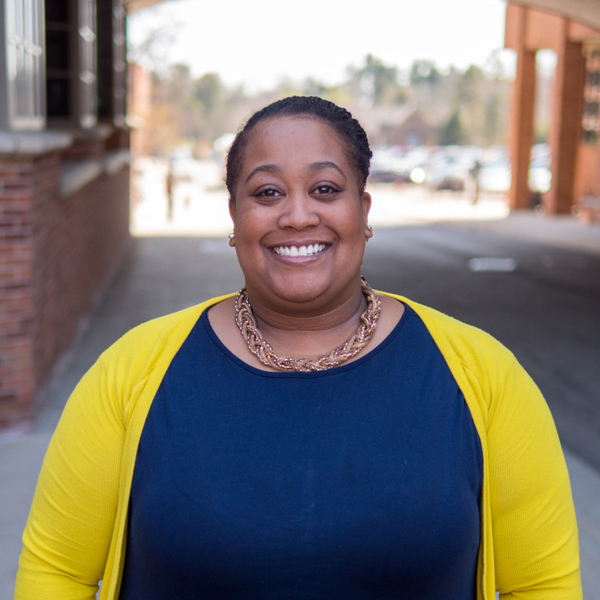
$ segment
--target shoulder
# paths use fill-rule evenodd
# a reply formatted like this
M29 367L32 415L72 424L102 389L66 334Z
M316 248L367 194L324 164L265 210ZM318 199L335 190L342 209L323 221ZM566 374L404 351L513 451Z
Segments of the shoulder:
M529 394L537 394L535 385L509 349L487 332L458 320L432 308L410 300L404 297L391 295L413 309L422 321L439 350L472 410L476 409L483 415L487 415L497 404L500 399L510 397L516 399L515 390Z
M143 323L130 330L108 348L101 356L98 362L113 369L119 367L130 373L142 373L152 369L158 363L171 360L186 339L202 313L213 305L228 297L228 295L214 298L199 304Z
M435 309L411 300L405 297L392 294L386 294L410 306L422 321L442 353L447 359L452 358L471 365L476 364L480 361L492 357L495 361L505 359L510 362L514 361L514 356L504 345L491 335L481 329L466 323Z

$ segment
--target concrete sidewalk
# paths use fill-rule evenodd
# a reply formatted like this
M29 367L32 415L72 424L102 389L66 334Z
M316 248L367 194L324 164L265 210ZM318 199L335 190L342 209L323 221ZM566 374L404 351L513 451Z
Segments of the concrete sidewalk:
M58 370L52 382L44 392L45 407L31 430L13 433L0 438L0 594L0 600L9 600L12 596L22 533L45 449L67 398L78 380L105 348L130 328L145 320L191 305L202 299L239 289L242 279L233 253L227 245L225 234L229 231L229 222L221 216L203 228L196 220L194 231L190 231L190 219L183 217L173 223L160 225L159 219L145 230L139 219L134 221L138 237L133 239L130 251L107 293L79 339ZM584 589L586 600L600 599L600 475L574 455L567 454L580 528ZM545 219L533 214L515 215L507 219L484 219L483 209L479 207L478 218L456 219L454 226L489 230L499 235L525 235L551 243L559 243L600 254L600 227L585 227L572 219ZM376 227L399 225L400 215L395 219L383 216L383 208L380 216L374 215ZM435 221L422 210L420 218L423 223ZM415 216L410 223L419 222ZM201 237L189 237L192 233Z

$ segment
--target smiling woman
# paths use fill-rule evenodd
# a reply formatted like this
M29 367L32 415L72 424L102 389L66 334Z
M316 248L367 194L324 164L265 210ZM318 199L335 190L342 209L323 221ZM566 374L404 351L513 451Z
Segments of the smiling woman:
M335 326L338 337L342 331L355 328L356 313L362 309L364 302L360 290L360 276L365 240L372 235L367 222L371 199L363 190L353 165L352 154L334 128L319 118L283 115L262 121L255 126L247 143L239 175L230 191L230 210L234 224L235 246L255 312L265 327L269 327L269 315L275 312L278 320L301 310L306 314L327 314L329 319L339 322L316 327L316 331L328 331ZM286 346L296 352L319 348L321 344L314 332L308 335L299 333L284 341Z
M230 238L246 281L242 291L139 326L111 347L83 379L71 397L48 451L26 529L15 600L47 597L93 599L100 579L102 600L182 600L204 598L219 600L315 599L364 600L383 598L493 600L497 589L506 598L557 600L581 598L576 524L566 467L552 418L539 391L508 350L484 333L398 295L374 291L361 274L365 243L374 234L367 223L372 199L365 188L371 154L364 130L346 110L316 97L289 97L254 114L235 139L228 157L226 180L234 232Z

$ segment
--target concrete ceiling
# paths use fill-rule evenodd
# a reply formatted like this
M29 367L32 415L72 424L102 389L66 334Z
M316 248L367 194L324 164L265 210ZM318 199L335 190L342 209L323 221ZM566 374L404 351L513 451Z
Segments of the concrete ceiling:
M600 0L510 0L515 4L519 4L536 8L565 16L596 29L600 29ZM146 8L167 0L123 0L123 4L129 14L138 10Z
M511 0L511 3L526 6L561 15L588 26L594 29L600 30L600 0Z

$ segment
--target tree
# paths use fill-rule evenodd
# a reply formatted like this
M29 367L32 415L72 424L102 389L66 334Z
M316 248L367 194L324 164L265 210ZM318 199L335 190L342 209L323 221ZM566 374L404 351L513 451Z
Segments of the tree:
M458 107L456 107L447 122L442 128L440 132L439 141L439 145L461 145L467 143L467 137L462 124Z
M481 92L486 79L484 72L481 68L475 65L470 65L460 78L458 86L458 98L460 103L471 104L476 103L482 96Z
M194 81L192 89L192 98L197 102L203 106L206 115L213 115L217 110L222 100L224 88L219 75L216 73L207 73Z
M363 101L364 104L375 106L397 103L398 100L404 97L401 92L401 87L398 82L398 71L396 67L386 65L379 59L370 54L367 54L363 67L357 68L352 66L348 67L347 71L350 77L350 86L353 82L359 96Z
M299 82L283 80L271 90L252 95L245 92L242 85L228 88L217 73L207 73L195 78L186 64L161 65L152 71L153 79L152 106L146 119L140 126L150 130L148 152L165 154L183 143L194 148L211 148L212 141L224 133L235 131L240 123L257 109L281 97L294 94L321 96L350 109L406 105L418 109L425 120L439 131L439 142L443 145L468 143L482 145L505 143L506 117L508 110L510 83L497 56L489 61L485 69L473 64L464 72L452 67L442 72L430 60L417 60L404 72L368 53L359 66L351 65L347 68L348 79L334 86L309 77ZM150 37L140 47L153 54L165 39Z
M409 79L411 85L416 86L420 86L425 84L430 86L434 86L439 83L442 77L441 73L438 70L433 62L426 60L415 60L411 67Z
M192 82L188 103L192 108L196 130L193 136L198 140L213 140L220 135L225 132L223 125L228 108L227 104L227 91L218 73L206 73Z

